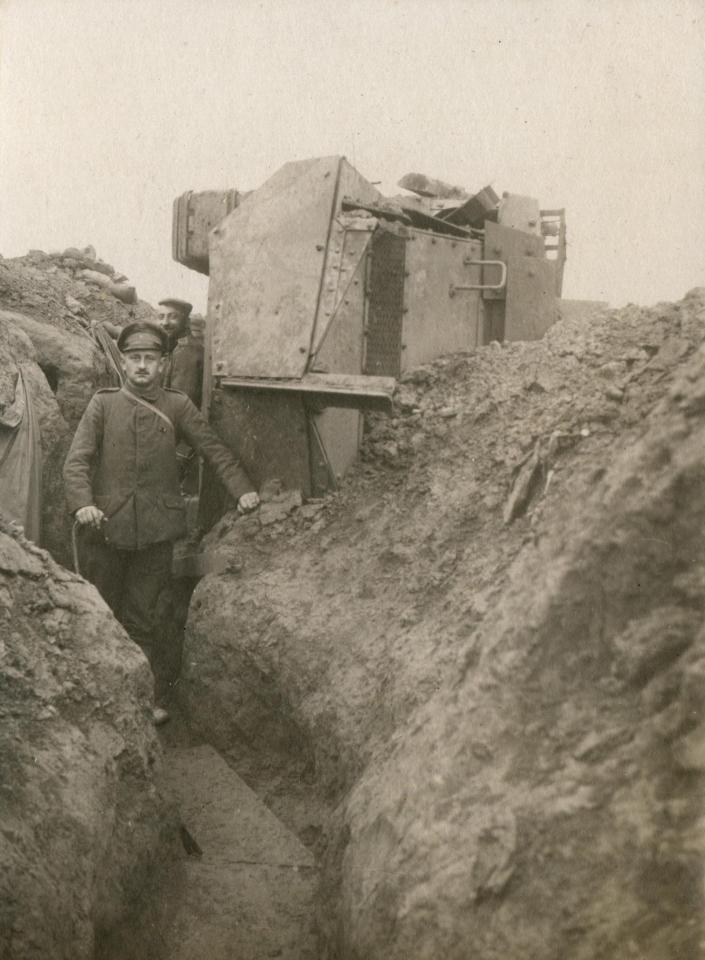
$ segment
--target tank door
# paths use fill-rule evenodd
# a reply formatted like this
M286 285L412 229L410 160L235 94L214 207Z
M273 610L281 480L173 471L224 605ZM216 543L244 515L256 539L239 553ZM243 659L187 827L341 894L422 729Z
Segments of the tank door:
M555 267L553 262L532 257L515 257L510 262L507 279L504 336L505 341L540 339L557 318L557 302L555 294Z

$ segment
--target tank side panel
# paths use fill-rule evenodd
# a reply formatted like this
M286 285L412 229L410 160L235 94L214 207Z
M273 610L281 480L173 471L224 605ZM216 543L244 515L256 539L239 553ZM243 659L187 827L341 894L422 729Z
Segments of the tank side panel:
M514 194L505 194L500 201L498 211L498 223L507 227L534 234L540 235L541 229L541 220L539 204L535 198Z
M510 261L515 258L534 257L542 260L545 256L545 246L543 237L497 224L487 221L485 225L484 252L484 259L497 260L503 260L508 265L508 273L511 274ZM506 287L497 291L489 290L483 292L484 299L493 300L504 300L506 296ZM489 284L497 281L497 268L493 266L485 268L483 282Z
M287 164L260 188L248 195L211 234L209 301L209 317L213 325L212 368L215 375L255 377L302 377L307 365L335 196L340 158L332 157Z
M555 266L553 262L529 257L515 257L510 260L508 268L504 338L508 341L517 340L539 340L558 317L558 303L555 294Z
M325 323L318 327L316 333L317 339L313 347L312 368L320 362L321 356L325 354L324 362L330 372L343 372L360 373L361 365L339 367L339 362L333 359L338 353L337 341L339 337L341 324L346 327L352 319L347 304L360 302L359 310L361 315L363 309L362 298L364 287L364 270L365 260L372 235L373 225L367 228L362 226L350 229L346 228L340 238L340 250L336 269L327 273L324 285L325 296L330 298L326 304L333 309L325 311ZM330 339L336 339L336 346L331 346ZM362 326L356 324L361 335Z
M342 215L342 203L344 199L357 201L362 204L375 204L382 199L381 193L356 171L345 158L341 158L339 170L335 202L326 254L321 290L311 348L312 354L316 352L339 301L341 285L345 280L345 272L349 265L345 247L350 251L352 243L357 242L358 248L364 239L357 236L349 236L350 231L346 229L346 217Z
M324 337L309 369L314 372L361 374L363 364L363 338L365 299L365 258L363 254L370 237L370 233L352 234L348 259L350 270L341 274L341 287L335 313L329 324Z
M481 267L465 265L464 259L480 259L482 248L479 242L436 236L424 232L411 230L406 250L406 291L403 330L402 371L411 368L443 354L471 349L482 342L482 318L479 291L458 291L450 297L450 285L477 284L481 282Z

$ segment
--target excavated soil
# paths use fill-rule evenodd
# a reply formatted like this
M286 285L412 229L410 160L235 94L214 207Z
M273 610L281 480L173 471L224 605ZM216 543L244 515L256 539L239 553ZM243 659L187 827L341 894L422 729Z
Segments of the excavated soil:
M157 314L146 302L135 299L135 303L124 303L85 274L86 270L102 275L114 283L123 283L127 279L110 265L99 259L91 247L81 249L71 248L58 252L46 253L40 250L33 250L23 257L11 258L0 257L0 302L6 309L20 313L65 331L80 334L93 323L109 321L123 327L130 319L153 319Z
M126 636L92 586L55 563L49 556L0 520L0 886L0 956L9 960L92 960L96 948L131 915L144 892L149 873L175 833L175 823L157 787L160 753L150 717L151 677L146 659Z
M182 696L196 732L224 752L279 813L313 842L324 869L318 918L327 958L589 958L624 955L660 960L700 956L702 899L703 670L705 411L705 289L696 289L681 302L564 318L538 343L495 344L412 371L397 391L395 416L369 418L363 458L336 496L301 506L297 496L275 492L255 519L223 518L205 542L229 564L229 573L204 577L194 593L186 635ZM300 801L304 783L317 802Z
M80 274L91 269L114 283L119 276L90 249L50 255L35 251L20 259L0 259L0 410L13 402L20 372L28 388L41 435L42 459L41 543L54 557L23 537L16 517L0 519L0 956L9 960L94 959L136 912L157 863L173 846L178 833L174 813L161 793L158 773L161 753L151 720L152 678L146 659L118 624L93 587L71 572L70 519L64 499L61 469L75 427L95 389L111 382L106 360L89 331L105 319L122 326L134 316L156 316L146 303L125 304Z
M210 807L189 782L209 743L306 846L295 855L307 871L310 850L320 871L314 938L325 960L507 960L596 960L603 957L693 960L703 954L702 911L705 631L705 289L695 289L678 304L566 313L541 342L492 345L411 371L397 389L393 416L368 416L362 457L335 495L308 502L270 482L257 516L224 516L203 541L225 572L204 577L192 595L178 693L184 720L162 735L167 764L175 756L171 792L190 798L195 817ZM145 662L88 586L8 529L1 530L3 602L9 632L0 647L5 728L0 837L6 851L2 934L12 931L8 956L104 957L197 956L201 921L225 951L231 903L268 903L282 915L287 874L279 876L273 900L259 884L272 865L239 852L237 831L217 861L179 844L155 777L160 755L148 722L149 680ZM87 268L120 283L122 278L89 249L0 261L0 404L10 398L20 365L35 393L45 455L45 540L55 556L69 564L67 527L57 474L71 433L90 395L110 374L89 332L93 323L154 315L146 304L126 305L82 275ZM144 887L160 841L171 888ZM214 884L180 912L179 897L189 878ZM234 865L259 876L238 899ZM202 829L218 839L223 823L205 819ZM214 783L229 782L214 758ZM256 924L240 932L256 943Z

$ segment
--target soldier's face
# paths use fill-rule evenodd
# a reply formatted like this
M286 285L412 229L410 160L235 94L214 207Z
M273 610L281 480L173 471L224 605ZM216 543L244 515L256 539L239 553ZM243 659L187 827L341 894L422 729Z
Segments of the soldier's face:
M183 313L173 307L165 305L159 305L159 324L169 333L178 333L185 329L187 325Z
M129 351L122 355L122 368L127 384L138 390L145 391L159 383L164 363L164 359L159 351L154 350Z

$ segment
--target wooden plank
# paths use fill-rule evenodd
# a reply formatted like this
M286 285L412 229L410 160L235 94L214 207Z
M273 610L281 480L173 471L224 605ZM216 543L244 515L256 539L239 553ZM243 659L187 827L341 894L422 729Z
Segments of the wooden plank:
M462 226L470 226L474 224L484 224L485 217L495 210L500 199L489 184L459 206L442 211L438 215L442 220Z
M396 387L396 380L392 377L379 377L363 375L339 374L320 374L310 373L299 379L288 378L274 379L252 378L223 378L220 382L223 388L260 391L271 393L307 395L314 396L325 405L372 409L391 409L393 393Z
M432 232L460 238L470 238L471 234L470 230L453 224L438 217L430 215L412 207L402 205L402 210L408 217L414 227L421 229L434 231Z

